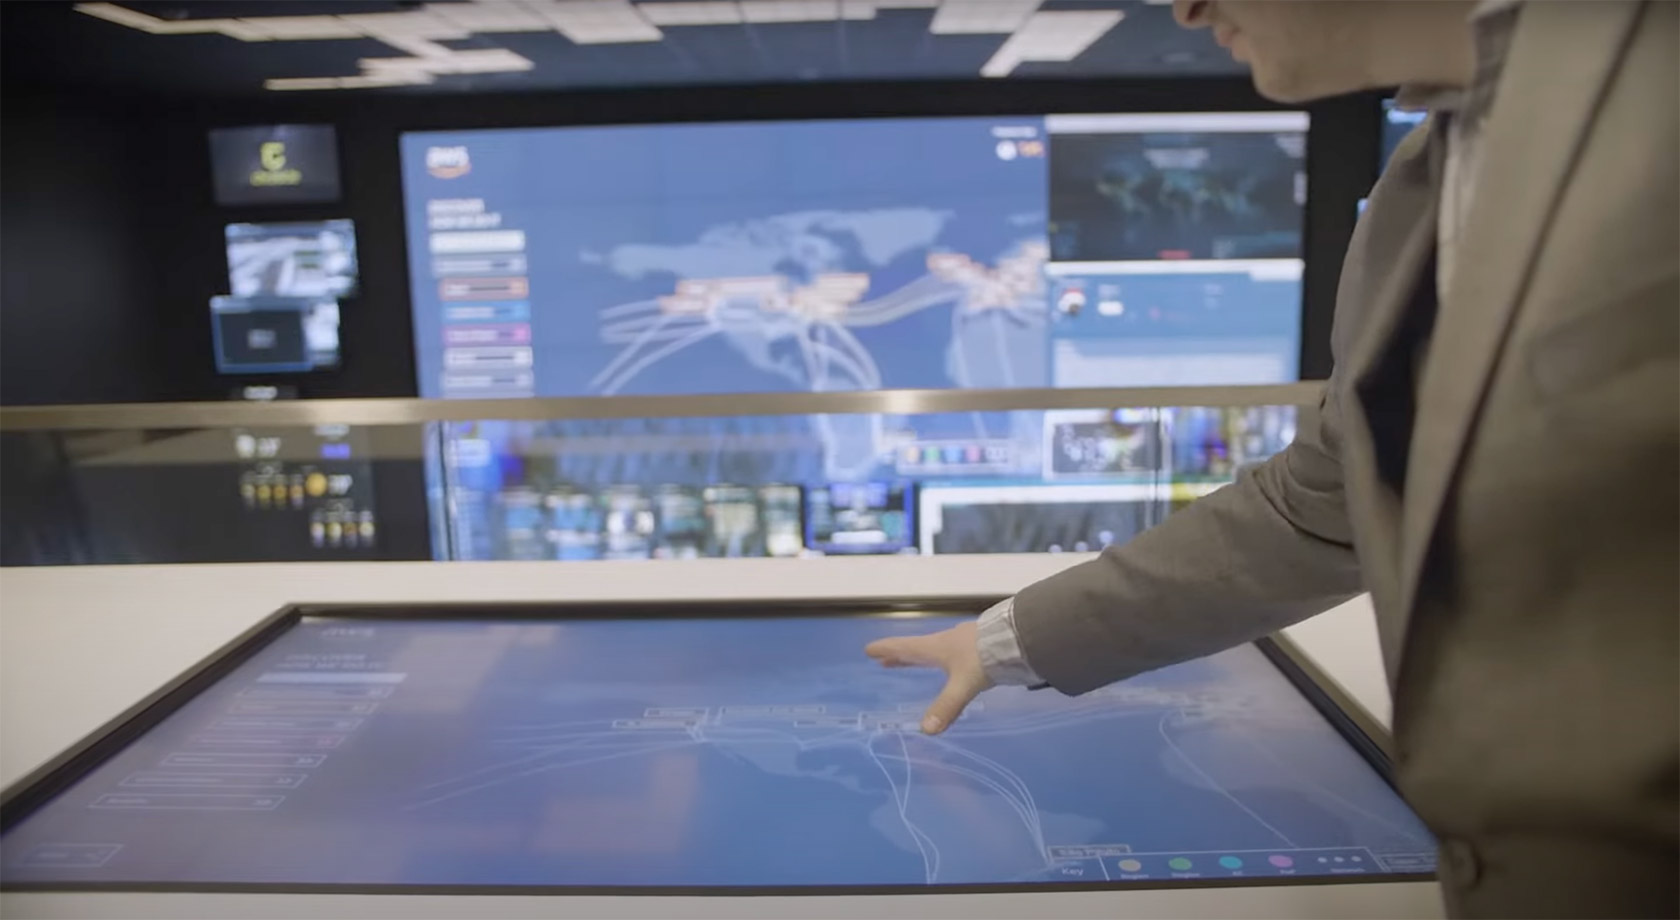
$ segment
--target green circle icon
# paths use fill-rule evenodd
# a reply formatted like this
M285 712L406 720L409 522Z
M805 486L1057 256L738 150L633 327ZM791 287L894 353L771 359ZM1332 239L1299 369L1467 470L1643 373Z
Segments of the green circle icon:
M1182 857L1176 857L1169 860L1168 864L1171 869L1179 871L1185 871L1192 868L1192 862L1188 858Z

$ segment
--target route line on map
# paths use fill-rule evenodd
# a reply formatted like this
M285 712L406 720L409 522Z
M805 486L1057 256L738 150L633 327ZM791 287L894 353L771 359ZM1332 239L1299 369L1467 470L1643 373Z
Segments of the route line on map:
M461 788L408 806L406 810L415 810L510 781L551 771L662 750L670 750L692 746L696 742L688 741L645 747L577 760L543 765Z
M922 832L909 817L908 806L910 767L907 758L905 762L905 780L902 792L881 755L874 750L874 740L884 734L877 731L863 741L863 747L887 780L901 820L922 856L926 882L931 885L936 879L939 856L937 848L929 837Z
M1191 759L1169 736L1166 731L1166 724L1172 713L1162 715L1157 727L1159 735L1172 751L1192 770L1218 792L1261 825L1288 844L1292 848L1300 848L1293 840L1266 821L1223 786L1216 781Z
M1236 732L1245 742L1282 769L1293 774L1298 778L1306 781L1304 785L1308 793L1327 798L1354 812L1386 827L1397 834L1415 843L1426 844L1413 832L1401 827L1384 817L1371 812L1353 803L1336 793L1323 787L1304 776L1298 768L1291 767L1283 762L1272 752L1253 738L1240 726L1234 726Z
M942 770L965 777L989 788L1007 803L1021 820L1041 852L1043 852L1042 835L1038 828L1038 816L1035 811L1030 813L1018 798L996 781L984 776L978 772L946 762L919 758L904 758L889 754L876 753L876 757L883 760L902 760L907 764L918 764L928 768ZM905 737L899 732L901 740Z

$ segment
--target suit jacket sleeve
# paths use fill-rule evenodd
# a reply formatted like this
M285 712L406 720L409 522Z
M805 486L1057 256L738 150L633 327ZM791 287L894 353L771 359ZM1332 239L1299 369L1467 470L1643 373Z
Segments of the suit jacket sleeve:
M1365 590L1354 547L1342 471L1342 400L1352 398L1341 382L1341 370L1363 323L1368 271L1389 271L1394 249L1430 211L1423 207L1432 197L1432 118L1412 131L1396 149L1349 244L1339 284L1331 347L1336 366L1316 412L1304 413L1295 442L1285 451L1131 541L1105 551L1100 557L1031 586L1016 595L1012 617L1026 666L1065 694L1081 693L1150 670L1215 652L1258 638L1323 611Z
M1342 489L1335 387L1330 386L1315 418L1307 418L1294 443L1280 454L1127 543L1108 549L1098 558L1028 587L1015 598L1014 619L1025 660L1039 676L1063 693L1079 694L1139 673L1218 651L1259 637L1320 612L1362 591Z
M1296 441L1282 453L1129 542L1106 550L1100 557L1028 587L1014 598L1013 621L1026 666L1064 693L1080 693L1144 672L1248 642L1318 613L1363 591L1343 485L1341 424L1344 393L1336 371L1316 412L1304 413ZM1387 174L1373 192L1370 212L1357 226L1344 261L1331 345L1338 370L1357 336L1367 267L1383 271L1388 261L1381 251L1395 241L1373 235L1373 222L1391 180ZM1419 169L1427 162L1429 122L1404 139L1390 161L1388 173ZM1407 214L1397 208L1394 223L1409 225Z

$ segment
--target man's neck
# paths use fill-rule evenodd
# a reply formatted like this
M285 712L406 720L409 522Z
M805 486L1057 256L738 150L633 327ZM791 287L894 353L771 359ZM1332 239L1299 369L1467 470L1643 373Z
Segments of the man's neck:
M1371 69L1376 85L1402 86L1407 85L1453 88L1468 87L1474 76L1475 56L1471 15L1477 5L1476 0L1395 0L1373 5L1381 10L1381 23L1376 33L1380 38L1371 50Z

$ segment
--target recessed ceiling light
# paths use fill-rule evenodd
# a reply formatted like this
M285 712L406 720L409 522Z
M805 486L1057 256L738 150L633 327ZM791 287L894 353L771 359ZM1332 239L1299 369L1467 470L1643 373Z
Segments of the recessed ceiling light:
M935 34L996 34L1009 36L980 72L987 77L1007 76L1021 63L1031 61L1064 62L1075 58L1123 17L1119 10L1039 10L1040 0L666 0L639 3L628 0L459 0L424 4L406 10L335 15L220 18L167 20L111 2L77 3L79 12L154 35L219 34L243 41L305 41L373 38L410 56L363 59L363 73L354 76L279 78L264 82L272 90L342 89L430 82L439 74L513 72L534 69L531 60L501 48L456 50L438 42L467 39L478 33L556 31L575 43L587 45L656 42L663 38L661 27L872 20L885 10L934 9L929 31Z
M554 29L577 44L602 44L658 41L663 37L660 29L644 18L635 6L626 0L524 0L527 7L552 25Z
M418 85L434 82L431 75L417 72L339 77L279 78L265 80L265 88L274 91L337 89L359 89L409 85Z
M503 0L485 0L485 2L428 3L425 8L431 14L470 32L543 32L552 30L550 24L520 3Z
M1039 8L1040 0L945 0L938 7L929 29L933 34L1007 34L1015 32Z
M338 18L362 31L366 35L384 40L385 36L390 36L434 40L459 40L471 37L472 33L442 17L435 15L428 9L409 11L342 15Z
M112 3L78 3L74 9L85 14L154 34L186 34L214 32L223 20L165 20Z
M1124 14L1117 10L1101 11L1047 11L1034 13L1003 45L981 69L981 76L996 78L1009 75L1022 62L1066 62L1075 58L1122 19Z
M742 21L742 12L737 3L720 0L701 0L701 2L662 2L640 4L638 9L643 17L656 26L688 26L738 24Z
M156 32L155 24L161 21L146 14L136 12L112 3L77 3L74 9L85 14L114 23L147 32Z
M739 4L744 22L752 23L807 22L836 21L840 14L838 0L740 0Z
M338 89L340 77L301 77L299 78L271 78L264 81L264 88L273 91L315 90Z
M934 9L940 5L940 0L841 0L840 18L844 20L870 20L876 18L878 11L885 10L912 9Z
M245 18L237 21L243 26L275 40L344 39L362 37L361 30L337 16L283 16L279 17Z

